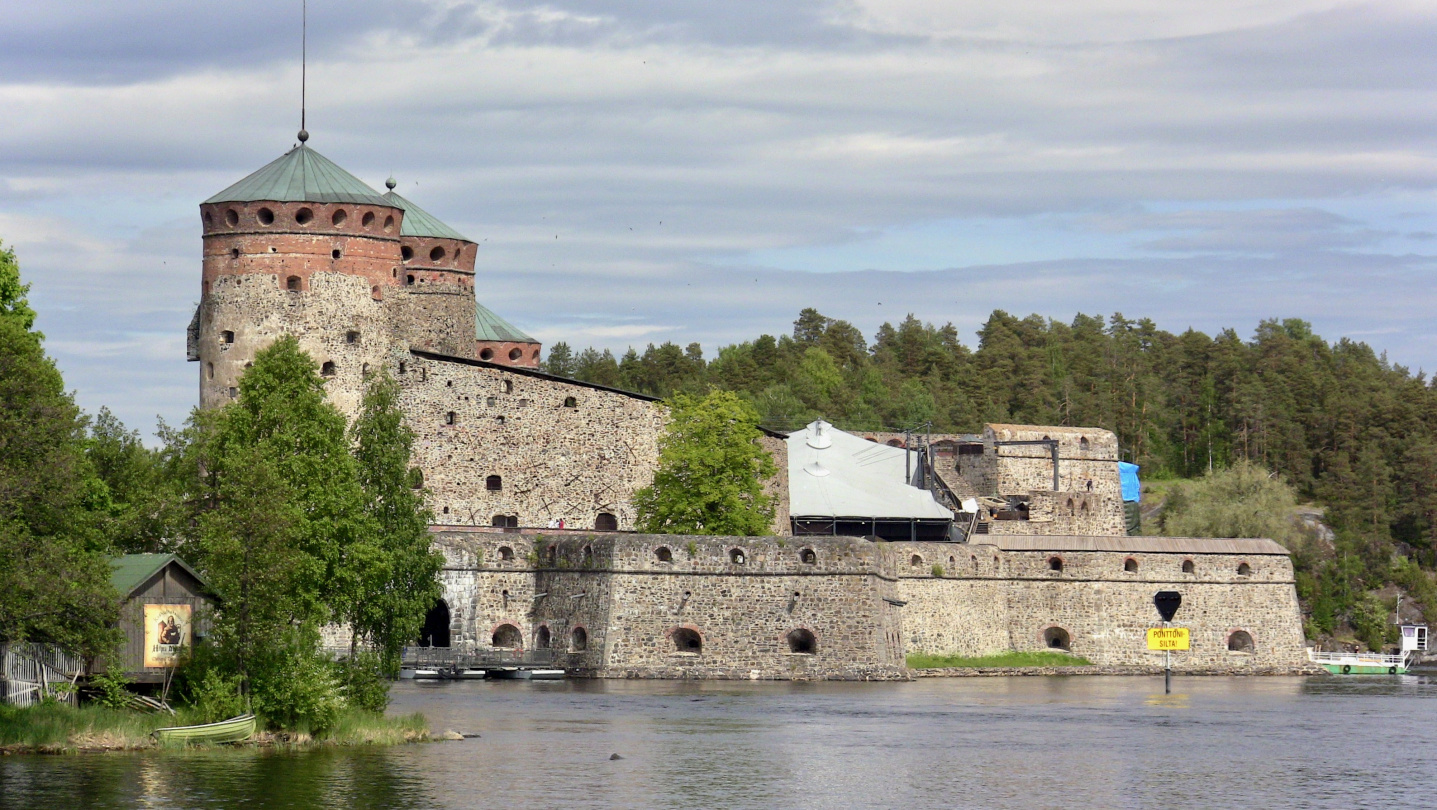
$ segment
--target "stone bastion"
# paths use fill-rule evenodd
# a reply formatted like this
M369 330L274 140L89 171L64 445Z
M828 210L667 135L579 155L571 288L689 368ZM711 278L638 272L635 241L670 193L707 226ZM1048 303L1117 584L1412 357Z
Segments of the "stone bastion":
M442 576L452 646L468 650L552 648L572 674L590 677L704 679L874 680L906 677L905 656L912 653L976 655L1013 650L1065 649L1102 667L1150 668L1162 664L1162 654L1146 650L1145 630L1160 625L1151 597L1157 590L1178 590L1185 601L1173 624L1191 629L1192 650L1172 655L1175 672L1298 672L1307 663L1291 565L1285 550L1271 541L1130 537L995 537L985 543L877 543L855 538L714 537L620 533L519 533L478 528L435 527L434 542L447 560Z

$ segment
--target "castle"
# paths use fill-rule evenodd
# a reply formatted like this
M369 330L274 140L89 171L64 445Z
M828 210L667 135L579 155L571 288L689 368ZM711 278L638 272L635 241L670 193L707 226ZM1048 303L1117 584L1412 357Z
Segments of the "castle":
M365 373L386 366L398 382L428 503L436 517L433 542L445 555L444 598L431 614L430 640L467 648L545 648L559 651L571 671L606 677L903 678L909 652L973 655L1005 650L1064 649L1104 665L1153 666L1142 633L1156 622L1152 592L1178 589L1187 601L1177 621L1193 629L1193 650L1176 657L1175 667L1195 671L1296 671L1307 660L1288 553L1272 541L1125 537L1116 437L1098 428L987 425L982 434L930 436L916 453L902 434L863 434L834 444L822 423L762 439L780 471L769 487L780 505L768 539L634 535L633 493L652 482L667 411L652 397L549 375L540 370L542 345L475 300L486 284L477 261L478 245L393 190L380 194L311 148L303 131L297 147L200 204L204 245L201 299L188 331L188 357L199 364L201 407L220 407L238 395L238 381L258 351L282 335L294 335L319 366L330 400L351 418L358 411ZM887 497L857 497L866 488Z

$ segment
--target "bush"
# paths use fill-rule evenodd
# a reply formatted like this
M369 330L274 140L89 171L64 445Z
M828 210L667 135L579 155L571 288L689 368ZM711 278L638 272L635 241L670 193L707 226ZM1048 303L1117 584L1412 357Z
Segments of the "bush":
M315 736L323 736L333 727L346 702L332 662L313 652L297 646L282 651L252 677L252 697L254 710L271 724L288 730L306 731Z
M351 659L335 664L345 701L352 707L376 713L383 713L389 702L389 682L381 656L375 652L361 652Z
M190 688L188 696L188 701L199 716L199 723L209 723L231 718L245 713L245 704L240 692L240 682L238 676L222 674L218 668L208 668Z
M104 672L92 676L89 683L94 690L93 702L110 709L123 709L128 705L132 695L127 688L132 683L119 663L111 662Z
M938 564L934 564L931 569L932 576L941 578L945 575L945 571L942 565Z

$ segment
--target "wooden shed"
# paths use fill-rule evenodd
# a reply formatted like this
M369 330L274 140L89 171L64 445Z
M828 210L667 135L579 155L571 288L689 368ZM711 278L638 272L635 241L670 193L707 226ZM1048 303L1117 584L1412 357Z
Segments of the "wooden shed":
M119 625L125 636L120 662L130 678L139 683L160 683L185 649L207 634L209 610L217 600L211 589L193 569L174 554L133 554L114 558L112 584L122 596ZM103 662L97 662L99 669L107 665Z

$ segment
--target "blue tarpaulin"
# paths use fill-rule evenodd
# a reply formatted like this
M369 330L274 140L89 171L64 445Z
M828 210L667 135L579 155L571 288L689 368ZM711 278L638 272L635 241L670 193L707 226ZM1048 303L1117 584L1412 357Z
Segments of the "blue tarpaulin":
M1141 488L1138 473L1140 465L1120 461L1118 465L1120 478L1122 497L1124 502L1140 502Z

